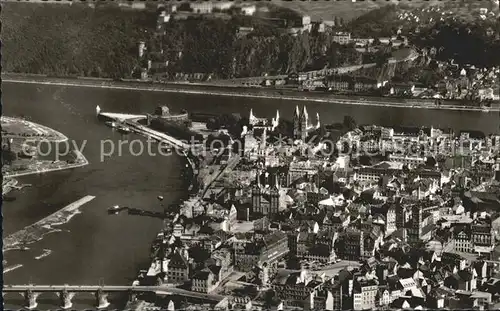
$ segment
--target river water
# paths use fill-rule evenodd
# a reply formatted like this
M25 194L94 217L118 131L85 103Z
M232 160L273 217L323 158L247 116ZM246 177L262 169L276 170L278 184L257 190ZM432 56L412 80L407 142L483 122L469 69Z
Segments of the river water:
M135 156L126 150L100 162L101 141L109 139L115 142L121 140L144 139L135 135L125 137L106 126L95 118L95 108L98 104L104 112L143 113L152 112L157 105L166 105L175 111L186 109L191 112L219 113L231 113L236 112L247 115L251 107L257 116L271 118L279 108L281 117L291 119L296 105L305 103L273 99L237 98L231 97L125 90L100 89L44 85L8 83L3 82L2 87L3 114L7 116L25 116L33 121L60 131L79 146L86 142L83 152L91 164L76 169L20 178L20 183L28 183L34 186L12 193L18 200L3 203L4 236L11 234L43 218L88 194L97 197L80 208L81 213L76 215L67 223L60 226L61 231L47 235L42 240L31 245L29 251L10 251L4 254L8 266L23 264L21 268L5 273L4 280L6 284L103 284L123 285L130 284L139 270L147 265L151 241L161 227L161 220L147 217L122 215L108 216L106 209L116 204L158 211L163 210L156 198L160 194L165 198L163 205L173 203L185 196L187 182L184 159L176 156L153 156L146 154ZM429 126L459 129L481 130L488 133L498 131L499 117L497 113L472 112L342 105L319 103L311 103L306 106L311 117L319 113L323 124L342 121L345 115L352 115L359 124ZM46 294L39 297L39 309L53 309L58 307L58 300L54 294ZM93 308L94 300L90 294L74 297L74 309ZM24 302L19 294L7 294L5 298L7 309L18 309ZM47 257L35 260L46 248L52 251Z

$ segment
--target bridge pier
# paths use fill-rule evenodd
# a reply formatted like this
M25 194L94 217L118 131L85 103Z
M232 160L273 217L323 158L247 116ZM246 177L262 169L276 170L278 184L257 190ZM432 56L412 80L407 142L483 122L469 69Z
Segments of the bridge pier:
M36 300L40 293L34 292L33 291L28 289L22 294L25 300L25 306L26 308L31 310L36 308L38 304Z
M58 294L61 301L61 308L64 309L70 309L72 306L72 299L75 295L77 293L73 292L68 292L67 290L63 290Z
M97 302L96 300L97 307L98 309L102 309L107 308L110 304L107 298L108 294L106 293L101 289L99 289L95 294Z

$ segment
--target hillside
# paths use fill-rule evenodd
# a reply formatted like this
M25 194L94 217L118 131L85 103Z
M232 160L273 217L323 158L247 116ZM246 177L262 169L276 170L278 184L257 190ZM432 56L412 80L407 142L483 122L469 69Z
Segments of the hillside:
M58 75L76 75L102 77L129 77L137 62L137 50L138 42L148 36L143 30L153 29L155 20L155 12L122 10L115 7L106 7L95 9L82 5L59 5L9 2L2 4L2 71L7 72L38 73Z
M311 16L312 20L333 20L337 17L341 17L346 21L352 20L370 11L390 4L403 5L411 7L419 7L431 5L440 5L441 1L436 0L426 1L402 1L393 0L389 1L362 1L358 2L346 1L273 1L272 4L288 8L307 15ZM476 0L467 0L470 1L478 1Z

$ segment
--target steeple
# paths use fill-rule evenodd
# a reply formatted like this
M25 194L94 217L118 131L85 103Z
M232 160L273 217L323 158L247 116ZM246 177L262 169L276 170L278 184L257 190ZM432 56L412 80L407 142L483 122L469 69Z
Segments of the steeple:
M294 116L294 118L297 117L295 118L299 118L300 114L299 106L297 104Z
M265 149L266 148L267 134L267 128L264 128L261 139L261 149Z
M303 112L302 117L303 119L308 120L308 113L305 105L303 108Z
M256 185L259 189L261 187L260 180L260 175L261 177L260 172L261 171L257 171L256 176Z
M321 126L320 120L319 113L316 114L316 119L317 123L316 125L316 129L320 128Z
M274 175L275 183L274 187L277 191L278 190L280 189L279 182L279 176L277 173Z
M280 119L279 110L276 111L276 115L275 119L276 123L279 123L279 117Z

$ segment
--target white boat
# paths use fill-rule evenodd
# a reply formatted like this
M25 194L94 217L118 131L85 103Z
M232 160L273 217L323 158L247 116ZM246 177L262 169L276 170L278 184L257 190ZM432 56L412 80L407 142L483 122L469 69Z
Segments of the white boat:
M127 126L121 125L117 125L117 127L116 127L118 131L125 133L127 133L131 132L131 129Z
M105 124L113 128L117 127L117 123L113 121L106 121Z

